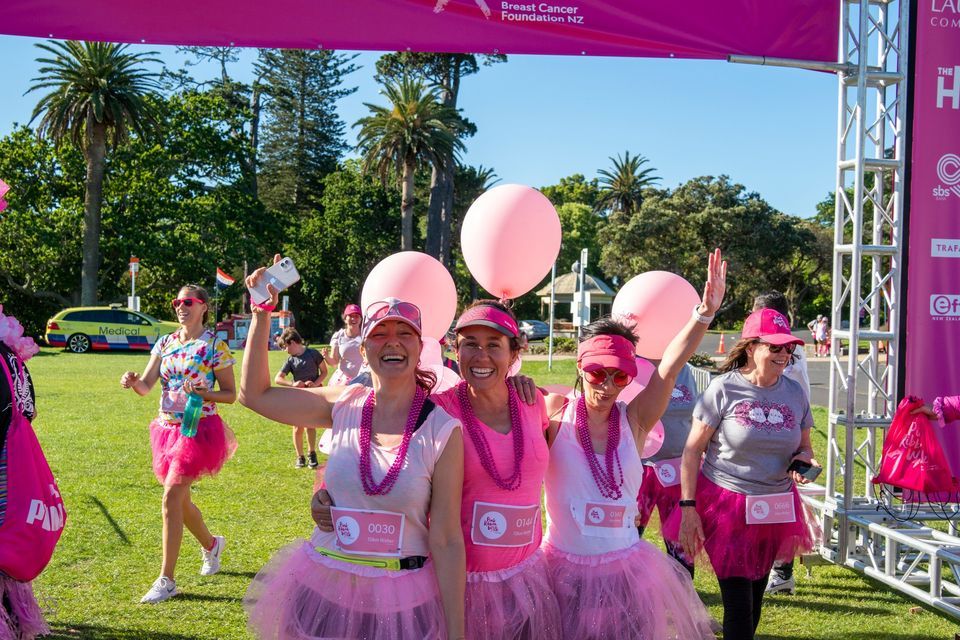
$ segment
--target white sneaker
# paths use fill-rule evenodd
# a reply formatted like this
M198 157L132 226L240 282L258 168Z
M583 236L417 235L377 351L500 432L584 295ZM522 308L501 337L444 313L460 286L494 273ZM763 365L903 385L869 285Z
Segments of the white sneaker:
M179 594L174 580L161 575L153 584L146 594L141 598L140 603L155 604L162 602L174 596Z
M219 572L220 568L220 560L225 544L225 537L221 536L214 536L214 544L212 550L201 549L203 562L199 575L208 576L213 575Z
M792 595L795 590L795 578L791 575L789 578L785 579L781 577L774 571L772 571L765 592L767 594L774 594L780 592L784 592Z

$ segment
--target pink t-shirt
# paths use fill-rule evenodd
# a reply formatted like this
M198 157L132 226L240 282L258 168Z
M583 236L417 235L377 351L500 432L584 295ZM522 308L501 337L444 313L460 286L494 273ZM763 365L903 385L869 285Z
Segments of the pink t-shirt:
M428 520L434 468L454 430L460 427L459 421L440 408L435 408L411 438L406 460L391 491L385 495L370 496L365 493L360 479L359 466L359 436L362 405L372 389L359 385L350 385L337 400L332 413L332 444L325 475L326 486L338 507L357 509L388 511L404 515L403 538L401 542L401 557L429 555L428 534ZM374 481L381 482L396 459L399 447L383 448L371 443L371 468ZM315 529L311 540L314 545L331 550L337 550L337 534Z
M494 571L517 565L538 550L542 537L542 519L539 511L541 492L549 458L549 451L544 434L549 424L544 400L538 391L536 404L530 405L520 401L520 416L524 439L524 455L521 461L521 479L519 488L513 491L505 490L496 485L480 461L479 455L469 434L464 431L464 474L461 521L465 542L467 572ZM492 509L505 515L507 519L524 515L535 518L530 542L522 546L500 546L493 544L477 544L474 540L474 517L483 518L482 509ZM503 479L511 476L514 469L513 433L501 434L478 420L477 426L486 440L497 471ZM462 414L455 387L430 397L437 405L459 420ZM520 507L536 507L535 514L514 510L497 509L490 505L506 505ZM479 539L487 543L498 541Z

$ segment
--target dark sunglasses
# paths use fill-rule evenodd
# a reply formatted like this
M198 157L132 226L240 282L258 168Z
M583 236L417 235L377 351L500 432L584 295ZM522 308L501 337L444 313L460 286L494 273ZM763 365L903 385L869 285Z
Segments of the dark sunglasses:
M194 297L187 297L185 298L176 298L171 301L171 303L174 309L178 308L182 305L188 308L192 307L194 303L199 304L204 304L204 301L198 298Z
M763 344L767 346L769 351L774 354L778 354L784 351L791 356L794 352L797 345L792 343L785 345L774 345L766 342L760 341L759 344Z
M597 386L601 386L605 384L608 378L612 378L614 385L621 388L629 385L632 381L634 377L620 370L616 370L614 373L610 373L603 369L589 371L583 371L584 377L589 383Z

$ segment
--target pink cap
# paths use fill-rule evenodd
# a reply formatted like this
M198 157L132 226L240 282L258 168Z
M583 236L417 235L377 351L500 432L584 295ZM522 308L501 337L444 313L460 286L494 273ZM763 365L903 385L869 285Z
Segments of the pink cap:
M589 371L606 368L616 368L633 377L637 376L637 367L634 352L634 345L623 336L608 334L593 337L579 343L577 361L579 368L585 371Z
M413 328L418 335L422 335L421 320L421 314L419 308L414 304L393 298L388 298L375 302L368 306L361 333L361 339L365 341L370 333L383 322L390 320L404 322Z
M755 338L771 344L778 345L796 344L803 345L804 341L791 333L789 321L784 315L773 309L765 308L752 312L745 321L742 332L742 338Z
M519 337L519 329L515 320L507 313L493 306L487 305L479 305L465 311L459 318L455 328L457 332L469 326L485 326L496 330L510 337Z
M362 311L359 305L355 304L348 304L345 308L342 314L342 317L345 317L349 315L356 314L362 316Z

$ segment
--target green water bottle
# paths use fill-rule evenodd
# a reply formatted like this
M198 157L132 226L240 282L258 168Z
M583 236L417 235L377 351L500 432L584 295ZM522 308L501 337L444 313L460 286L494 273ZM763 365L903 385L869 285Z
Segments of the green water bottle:
M188 397L184 410L181 426L181 434L186 437L195 437L198 425L202 412L203 400L198 394L190 393Z

